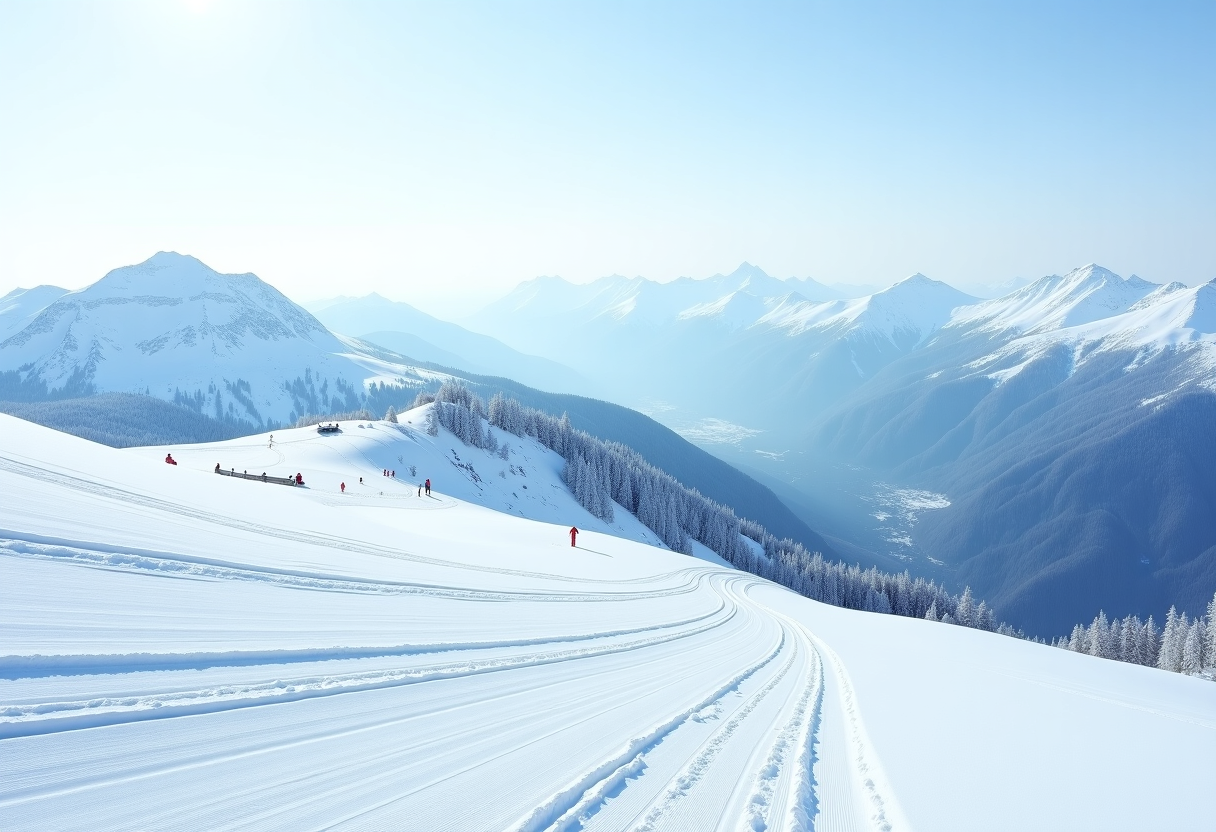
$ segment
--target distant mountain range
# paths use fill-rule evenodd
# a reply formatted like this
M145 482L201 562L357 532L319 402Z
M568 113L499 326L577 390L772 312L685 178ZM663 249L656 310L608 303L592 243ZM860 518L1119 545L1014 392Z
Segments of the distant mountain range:
M306 305L331 331L354 336L413 359L459 368L470 372L509 378L534 387L557 392L593 393L592 383L568 367L555 361L524 354L495 339L433 317L405 303L394 302L374 293L360 298L337 298Z
M892 523L882 495L916 489L904 527L888 534L886 546L916 569L946 568L995 604L1002 618L1046 635L1098 611L1160 615L1172 602L1198 613L1216 581L1216 343L1216 282L1192 288L1121 277L1095 264L1036 281L984 302L919 274L860 299L827 298L802 281L777 280L746 263L730 275L665 283L611 276L579 287L551 277L527 281L465 323L530 353L556 357L603 386L616 401L649 409L673 425L709 418L737 428L719 454L781 480L802 495L807 520L827 523L843 539L865 537L857 526ZM849 499L854 516L841 518Z

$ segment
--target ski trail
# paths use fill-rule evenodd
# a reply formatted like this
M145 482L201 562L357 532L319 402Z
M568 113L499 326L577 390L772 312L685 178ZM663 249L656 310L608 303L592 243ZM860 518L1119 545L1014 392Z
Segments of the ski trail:
M624 748L590 771L582 775L511 827L512 832L536 832L547 829L566 830L585 820L584 816L604 800L606 794L628 777L641 769L644 755L666 737L697 714L720 700L769 663L781 653L785 645L784 631L781 640L764 658L738 674L703 699L626 744ZM778 676L780 679L788 668L788 663Z
M699 635L723 626L735 617L738 607L733 607L715 620L673 633L600 646L384 671L306 678L287 684L280 681L249 685L229 685L202 690L140 696L39 703L34 705L12 705L0 708L0 739L43 734L131 722L200 714L356 692L544 665L633 651Z
M154 552L137 548L43 537L0 529L0 556L19 556L51 559L86 566L101 566L136 572L176 573L181 575L215 579L260 581L305 589L380 594L425 594L453 598L507 601L515 600L568 601L576 602L634 600L696 592L699 584L710 572L704 569L685 569L662 576L674 580L672 585L648 590L635 589L631 592L578 592L472 589L454 584L360 579L345 575L262 566L255 566L171 552Z
M818 812L819 796L814 773L817 762L816 750L821 729L825 683L822 657L808 638L806 642L813 657L812 671L814 682L810 691L809 709L796 754L787 802L783 807L785 815L782 823L773 825L795 832L814 832L814 819ZM770 814L770 823L778 820ZM774 804L774 808L782 808L779 804ZM806 632L800 627L801 631L806 638Z
M784 679L799 658L796 643L792 654L783 667L718 729L669 784L665 792L640 822L632 827L637 832L652 832L662 826L666 815L670 813L676 805L687 798L692 790L706 776L714 762L718 759L744 723L760 704ZM787 633L782 629L782 647L787 643Z
M867 735L847 670L837 654L800 622L760 602L748 599L798 633L813 658L810 669L816 683L808 686L798 708L804 713L789 793L784 806L763 799L764 788L755 791L753 799L760 798L754 812L749 804L750 825L741 819L739 830L759 830L777 827L802 832L838 832L905 832L910 829Z
M736 828L741 832L762 832L769 829L796 828L790 815L790 802L801 803L805 793L814 787L804 778L808 768L805 751L812 739L818 716L818 707L822 697L822 663L813 646L798 626L787 621L803 645L804 663L801 691L787 721L775 740L763 765L758 771Z
M176 759L166 767L145 763L141 758L135 770L100 779L91 773L82 782L57 784L49 791L42 787L11 792L0 800L0 807L19 805L46 798L76 793L163 776L167 773L197 770L228 761L293 749L305 745L327 742L339 737L378 731L398 723L437 716L447 711L480 707L497 699L520 696L521 692L542 691L551 687L553 682L547 675L538 678L528 677L515 691L487 696L479 695L454 706L443 697L438 698L440 710L401 716L394 710L386 711L389 719L376 719L336 730L326 723L300 737L290 737L286 742L257 740L226 753L208 753L191 760ZM475 754L476 762L458 771L448 771L411 790L410 794L422 791L503 756L534 744L538 739L527 727L516 731L520 738L516 744L491 756ZM582 701L601 704L606 697L593 683L602 676L602 685L608 685L621 671L620 665L577 674L577 679L586 685L580 697ZM441 743L445 748L462 739L482 743L488 738L484 726L474 725L443 733ZM660 665L671 660L664 653L625 665L631 672L643 674L654 687ZM423 752L422 745L416 748L391 746L384 754L383 760L393 755L406 755L410 766L424 765L430 755ZM623 699L611 707L593 712L601 715L628 705L654 693L653 689ZM360 751L358 757L360 764L376 766L377 760ZM561 732L572 726L557 714ZM542 711L529 714L533 718L546 719L550 714ZM309 800L316 796L310 790ZM464 725L462 720L451 724Z
M495 659L401 670L316 677L251 685L228 685L203 690L129 697L121 697L7 706L0 708L0 739L38 735L150 720L202 714L337 695L517 669L633 651L702 633L719 626L721 622L695 630L609 647L538 654L511 659Z
M815 781L820 784L813 819L814 830L854 830L870 832L905 832L910 829L883 771L877 755L870 743L847 671L837 654L817 637L807 632L831 673L825 673L825 690L820 742L816 762Z
M14 680L52 676L74 676L172 670L198 670L218 667L277 666L356 659L421 656L430 654L496 650L557 644L589 642L648 632L660 632L703 622L720 615L726 610L726 602L722 599L717 608L706 613L679 620L623 629L595 631L577 635L551 635L495 641L445 642L363 647L346 647L210 652L105 654L77 654L0 656L0 679ZM0 705L0 718L7 712Z

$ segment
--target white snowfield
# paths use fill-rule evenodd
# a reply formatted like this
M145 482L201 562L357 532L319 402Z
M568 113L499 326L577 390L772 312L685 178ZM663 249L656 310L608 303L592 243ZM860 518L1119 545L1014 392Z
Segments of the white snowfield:
M748 574L641 542L650 534L619 509L615 528L595 521L560 487L558 457L513 436L508 461L422 431L420 409L400 424L346 422L334 437L302 429L201 447L116 451L0 415L0 829L751 830L1202 830L1216 819L1216 689L1212 683L936 623L842 610L811 602ZM304 488L215 476L214 464L258 474L304 474ZM416 484L427 476L436 492L419 497ZM566 532L572 523L584 530L572 549Z

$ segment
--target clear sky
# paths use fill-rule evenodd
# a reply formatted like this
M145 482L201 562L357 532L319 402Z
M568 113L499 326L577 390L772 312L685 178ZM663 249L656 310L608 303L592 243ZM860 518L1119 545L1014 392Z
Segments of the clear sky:
M917 270L964 288L1057 272L1094 260L1123 274L1194 283L1216 277L1216 3L1031 2L730 4L641 2L339 3L144 0L140 2L0 2L0 292L43 282L76 288L164 248L192 254L223 271L254 271L298 300L375 291L446 315L483 304L538 273L581 281L612 273L667 279L729 271L746 259L774 275L885 285Z

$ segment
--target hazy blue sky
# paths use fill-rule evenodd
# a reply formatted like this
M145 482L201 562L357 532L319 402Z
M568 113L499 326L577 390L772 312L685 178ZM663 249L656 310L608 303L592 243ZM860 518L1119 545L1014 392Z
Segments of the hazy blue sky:
M442 312L488 300L537 273L583 281L614 272L662 279L727 271L746 259L777 275L884 285L917 270L963 287L1061 271L1091 261L1151 279L1196 282L1216 277L1216 3L800 3L563 3L11 2L0 0L0 291L45 281L75 287L163 248L192 253L222 271L254 271L296 298L377 291Z

